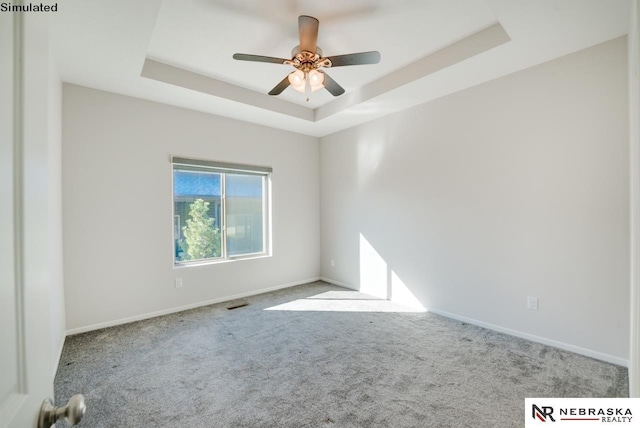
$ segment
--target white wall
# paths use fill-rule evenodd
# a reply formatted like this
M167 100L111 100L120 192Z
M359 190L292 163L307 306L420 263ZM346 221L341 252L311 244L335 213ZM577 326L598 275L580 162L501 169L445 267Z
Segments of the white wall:
M630 386L630 397L640 397L640 0L633 0L631 4L630 25L628 37L629 79L630 154L631 180L631 332L630 341L631 345L629 374Z
M63 90L63 197L65 298L67 329L76 332L176 308L316 279L319 275L319 141L315 138L72 85L65 84ZM172 167L169 160L171 155L238 163L272 166L273 257L174 269L172 231ZM183 278L183 288L175 289L175 277Z
M64 315L55 304L62 301L63 290L61 273L62 225L60 206L61 172L60 153L61 83L52 61L49 39L49 16L45 14L25 14L22 18L22 67L22 83L17 91L21 94L16 105L22 112L18 123L21 135L18 136L20 151L15 165L21 178L18 185L20 200L16 212L21 220L15 225L19 242L21 274L19 280L22 290L24 330L25 368L27 375L25 389L29 394L30 405L38 405L44 398L53 396L53 380L64 336ZM30 423L35 424L35 412L29 415Z
M57 368L65 337L64 285L63 280L62 210L62 181L61 148L62 106L62 83L52 57L49 64L49 75L48 143L47 147L48 171L47 179L49 188L48 195L48 233L49 277L51 288L51 326L53 365L54 373Z
M24 287L36 290L37 302L28 302L27 309L36 311L45 320L49 330L49 342L38 346L45 346L37 353L40 359L49 361L47 365L51 382L56 371L65 336L65 321L62 303L64 298L62 271L61 156L61 90L62 84L51 55L49 32L49 16L45 14L36 16L30 15L24 19L24 103L22 107L24 116L23 179L24 264L27 268L24 278ZM31 339L38 341L44 340L39 330L33 330ZM50 388L53 392L52 382Z
M385 296L413 295L425 308L622 364L629 362L629 193L626 38L621 38L577 53L321 139L321 219L322 223L321 276L333 281ZM539 297L539 311L526 309L526 296Z

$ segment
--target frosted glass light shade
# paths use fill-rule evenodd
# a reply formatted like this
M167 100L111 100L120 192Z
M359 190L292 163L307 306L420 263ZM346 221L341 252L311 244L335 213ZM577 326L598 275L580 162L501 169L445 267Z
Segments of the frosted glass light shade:
M316 70L312 70L308 73L308 77L310 82L312 92L314 92L324 87L324 73L320 72Z
M303 93L305 92L305 78L304 74L301 70L297 70L289 74L288 79L292 87L297 91Z
M292 87L298 92L305 93L306 85L305 73L301 70L297 70L289 74L288 79ZM320 89L324 88L324 73L320 72L316 70L312 70L308 72L306 79L308 78L310 86L312 93Z

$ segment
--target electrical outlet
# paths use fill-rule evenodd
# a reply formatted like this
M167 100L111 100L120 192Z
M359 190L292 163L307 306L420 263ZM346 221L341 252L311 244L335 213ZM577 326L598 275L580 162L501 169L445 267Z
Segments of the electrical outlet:
M538 298L536 297L529 297L531 296L527 297L527 309L533 311L538 311Z
M335 263L334 259L331 259L330 263L331 267L335 267Z
M175 278L175 288L182 288L183 286L182 278Z

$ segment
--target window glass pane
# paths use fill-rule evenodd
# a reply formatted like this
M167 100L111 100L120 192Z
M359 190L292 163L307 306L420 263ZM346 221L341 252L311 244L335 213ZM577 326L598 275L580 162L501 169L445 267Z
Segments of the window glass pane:
M263 196L264 176L236 174L227 173L226 178L226 240L227 252L229 256L264 252L263 228Z
M215 258L222 256L222 243L220 227L222 210L221 195L221 174L201 171L174 169L174 236L175 262Z

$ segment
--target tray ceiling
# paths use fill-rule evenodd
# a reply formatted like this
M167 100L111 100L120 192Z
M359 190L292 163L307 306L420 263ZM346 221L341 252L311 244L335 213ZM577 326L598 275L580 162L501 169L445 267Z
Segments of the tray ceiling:
M65 0L51 22L54 58L63 81L316 136L323 136L568 54L627 34L629 2L625 0L375 0L336 1L277 0L267 2L256 0L165 0L107 1ZM313 93L308 103L305 96L289 88L276 98L265 94L294 68L285 65L234 61L231 56L236 52L291 58L291 48L297 45L297 17L302 14L314 16L320 20L318 43L325 55L336 55L377 49L383 58L379 64L327 69L328 73L347 90L337 99L324 90Z

